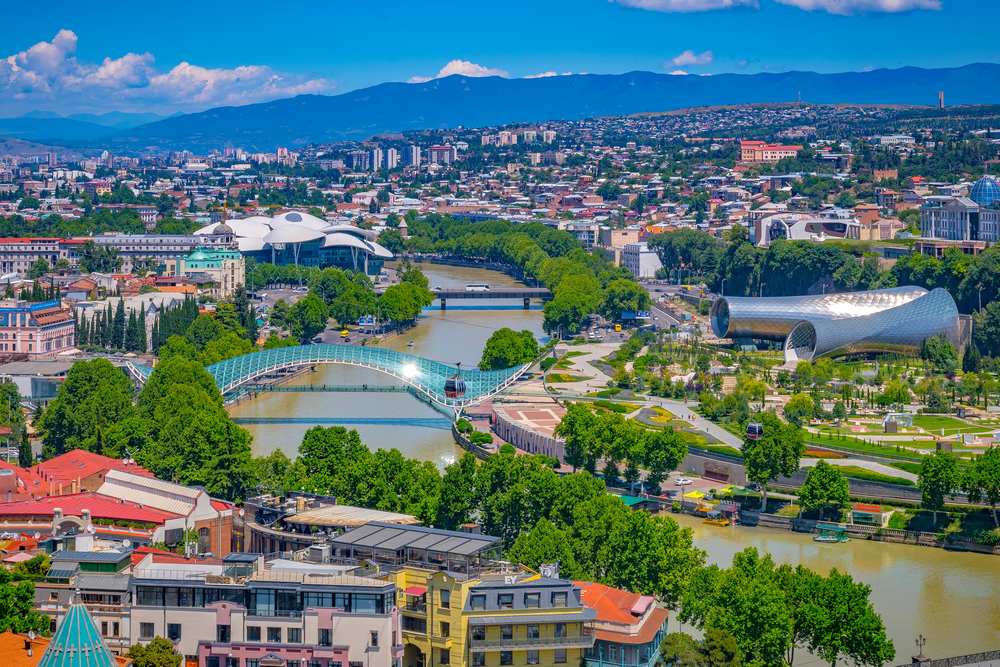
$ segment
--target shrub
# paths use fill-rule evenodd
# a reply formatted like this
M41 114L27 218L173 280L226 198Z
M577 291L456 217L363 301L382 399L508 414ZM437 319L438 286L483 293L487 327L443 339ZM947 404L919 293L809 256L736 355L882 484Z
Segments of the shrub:
M511 455L516 453L516 448L509 443L504 443L499 449L499 453L504 454L511 454Z
M465 434L471 433L474 429L473 425L469 420L464 418L460 418L456 423L456 427L459 432Z
M489 433L478 431L473 431L470 436L470 441L474 444L478 445L491 444L493 441L493 436Z

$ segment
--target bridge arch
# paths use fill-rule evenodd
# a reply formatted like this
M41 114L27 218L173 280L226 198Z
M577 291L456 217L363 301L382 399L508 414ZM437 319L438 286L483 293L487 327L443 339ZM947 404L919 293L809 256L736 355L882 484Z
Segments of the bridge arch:
M431 401L445 407L458 409L477 404L510 386L524 374L529 365L493 371L481 371L477 369L462 369L461 374L466 386L465 396L453 398L446 396L444 390L446 380L459 371L458 367L422 357L381 347L338 344L314 344L262 350L231 358L206 367L224 396L261 378L284 370L329 363L347 365L369 369L388 375L410 386ZM129 372L141 383L151 374L152 368L129 364Z

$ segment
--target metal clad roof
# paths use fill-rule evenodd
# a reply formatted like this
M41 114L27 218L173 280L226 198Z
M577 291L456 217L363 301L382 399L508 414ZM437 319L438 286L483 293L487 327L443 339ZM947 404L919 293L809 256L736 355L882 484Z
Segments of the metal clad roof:
M379 549L394 550L407 546L412 540L413 536L404 532L400 534L390 538L378 545Z
M489 547L493 544L492 543L484 540L470 539L466 543L451 549L451 552L459 555L468 555Z
M368 546L376 548L380 548L380 545L385 541L402 533L398 529L392 528L383 528L374 533L354 543L358 546Z
M337 537L333 541L340 544L355 544L359 540L381 529L380 525L368 524L349 531Z
M469 542L468 538L462 537L451 537L431 547L432 551L449 552L460 545L464 545Z
M426 535L420 536L408 545L410 548L427 549L448 539L447 536L436 534L430 534Z

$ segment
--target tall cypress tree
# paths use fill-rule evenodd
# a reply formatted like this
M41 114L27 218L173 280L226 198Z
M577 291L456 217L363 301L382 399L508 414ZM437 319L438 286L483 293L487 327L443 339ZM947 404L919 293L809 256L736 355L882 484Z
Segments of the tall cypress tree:
M124 304L124 300L120 299L116 308L113 321L111 347L115 349L123 349L125 346L125 334L126 318Z
M139 313L138 324L138 348L137 352L142 353L146 353L148 348L147 335L145 308L141 308Z

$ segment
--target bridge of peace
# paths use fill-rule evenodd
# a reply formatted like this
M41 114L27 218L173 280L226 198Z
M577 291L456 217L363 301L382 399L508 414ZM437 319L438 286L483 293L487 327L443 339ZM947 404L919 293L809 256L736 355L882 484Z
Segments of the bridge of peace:
M339 364L369 369L388 375L402 382L417 395L438 406L458 411L466 407L477 404L501 392L515 383L528 369L530 364L501 370L483 371L476 369L465 369L415 355L379 347L342 344L312 344L308 345L261 350L225 360L207 367L224 398L230 400L240 395L241 391L258 384L265 379L281 375L293 370L323 364ZM152 367L129 362L126 368L136 381L143 384L153 371ZM362 391L380 391L380 386L362 386Z

